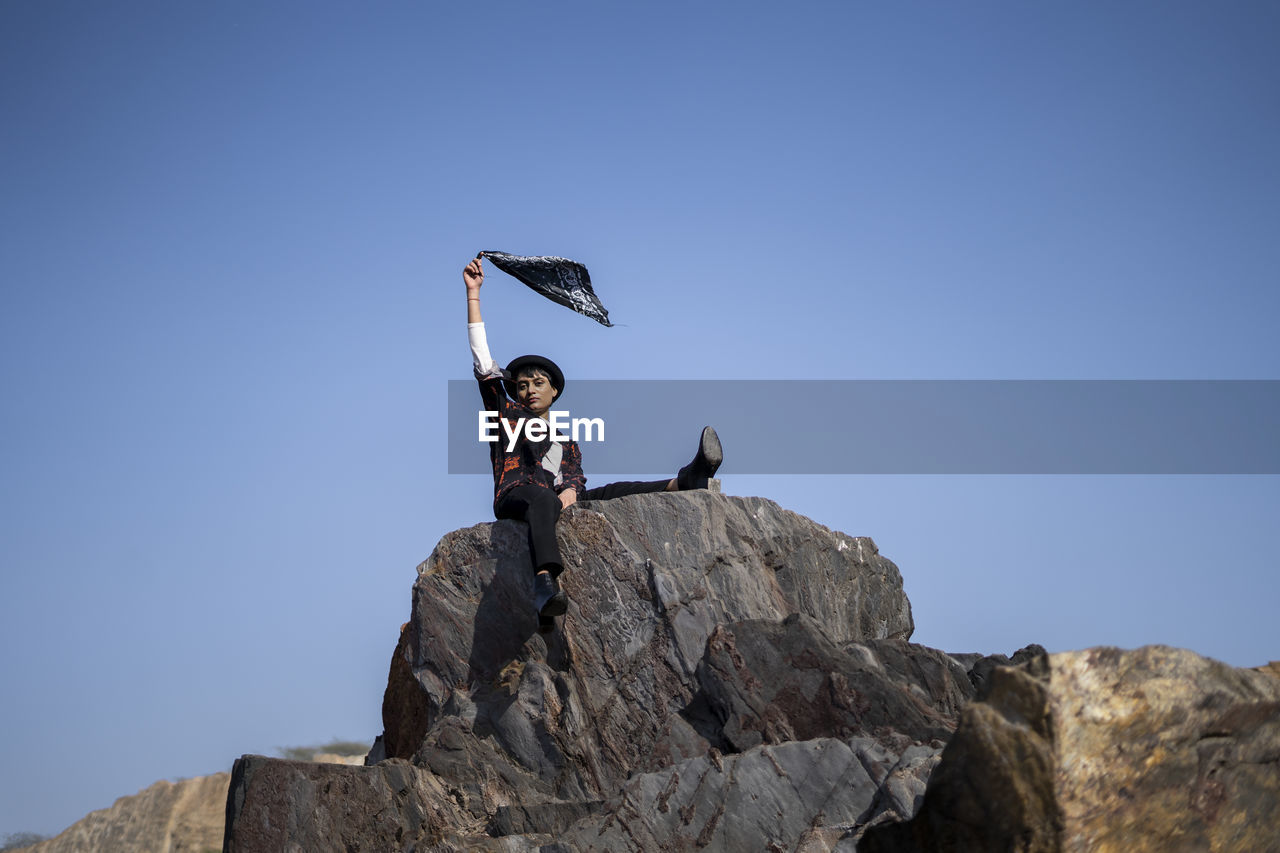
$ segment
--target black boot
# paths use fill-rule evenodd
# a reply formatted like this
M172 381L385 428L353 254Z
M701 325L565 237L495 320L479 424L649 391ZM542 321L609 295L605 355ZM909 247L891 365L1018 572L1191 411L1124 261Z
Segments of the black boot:
M567 610L567 597L560 589L557 581L550 572L536 574L534 585L534 603L535 609L540 616L552 617L564 614Z
M538 633L546 635L554 632L556 626L555 617L542 613L538 613Z
M708 485L708 481L716 472L723 460L722 448L715 430L708 425L702 432L698 450L692 462L680 469L677 478L678 490L705 489Z

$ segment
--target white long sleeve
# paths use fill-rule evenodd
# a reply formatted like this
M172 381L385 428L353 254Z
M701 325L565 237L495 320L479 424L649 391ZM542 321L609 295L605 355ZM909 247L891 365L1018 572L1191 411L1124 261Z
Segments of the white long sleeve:
M489 351L485 329L483 322L477 323L468 323L468 336L473 359L473 364L476 375L480 377L499 374L500 372Z

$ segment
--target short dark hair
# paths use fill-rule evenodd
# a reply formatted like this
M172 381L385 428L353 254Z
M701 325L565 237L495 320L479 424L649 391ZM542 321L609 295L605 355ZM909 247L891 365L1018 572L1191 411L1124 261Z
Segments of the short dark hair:
M555 385L555 381L548 371L538 366L532 365L528 365L519 369L514 378L517 383L522 378L526 378L544 377L553 388L558 396L562 389Z
M546 370L537 366L530 365L520 368L515 377L517 380L524 377L534 377L541 376L545 378L554 385L554 379Z

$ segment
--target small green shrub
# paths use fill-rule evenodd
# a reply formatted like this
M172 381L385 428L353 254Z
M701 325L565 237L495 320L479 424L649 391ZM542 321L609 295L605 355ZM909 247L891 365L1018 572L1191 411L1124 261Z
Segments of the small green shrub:
M327 744L299 747L281 747L277 749L282 757L290 760L305 761L312 761L317 754L334 754L344 756L363 756L370 750L370 743L342 740L336 738Z

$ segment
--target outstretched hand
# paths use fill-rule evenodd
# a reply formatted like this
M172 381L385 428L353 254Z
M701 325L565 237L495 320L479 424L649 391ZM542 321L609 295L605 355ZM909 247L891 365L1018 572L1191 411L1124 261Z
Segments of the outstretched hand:
M464 282L469 293L474 292L478 292L483 283L484 275L481 258L477 257L470 262L463 271Z

